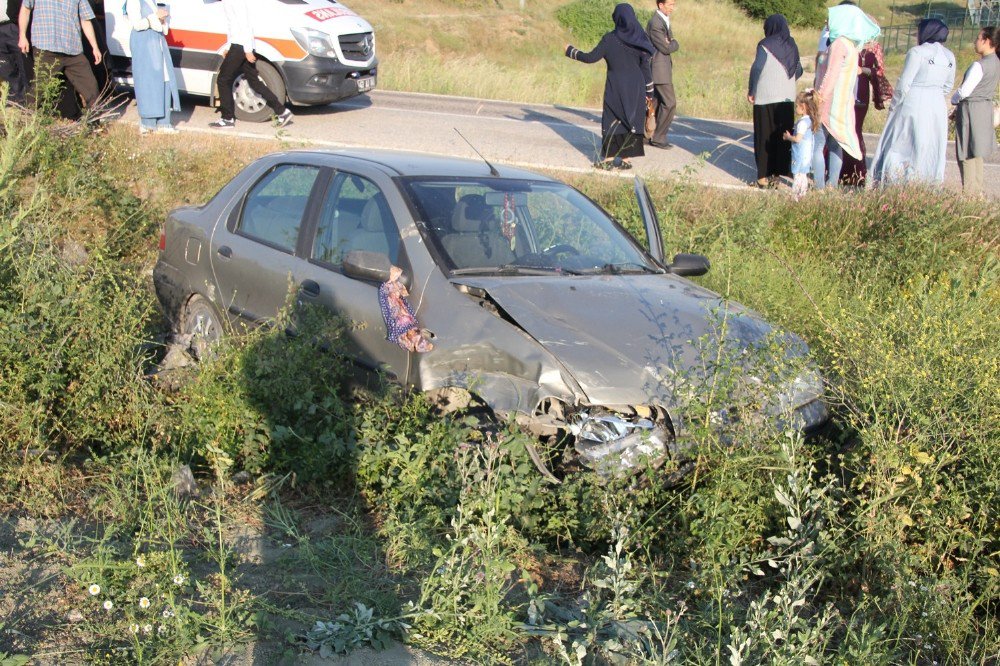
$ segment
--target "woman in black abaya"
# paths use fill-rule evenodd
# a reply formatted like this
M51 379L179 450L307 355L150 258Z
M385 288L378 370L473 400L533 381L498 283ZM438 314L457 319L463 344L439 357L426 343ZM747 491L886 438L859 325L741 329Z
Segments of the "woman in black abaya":
M632 168L628 158L644 155L643 141L647 97L652 97L653 89L650 61L654 48L638 21L631 5L623 3L616 6L612 15L616 29L605 34L595 48L587 54L570 45L566 45L565 56L589 64L605 59L607 67L602 119L602 146L600 159L594 165L603 168Z

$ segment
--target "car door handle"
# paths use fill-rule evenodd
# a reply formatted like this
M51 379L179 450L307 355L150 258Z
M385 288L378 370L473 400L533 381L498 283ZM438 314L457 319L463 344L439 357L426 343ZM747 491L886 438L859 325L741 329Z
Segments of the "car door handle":
M312 280L307 279L300 283L300 291L305 295L311 297L316 297L320 295L320 287L318 283Z
M217 251L218 255L224 258L228 259L232 257L232 251L230 247L226 246L220 246Z

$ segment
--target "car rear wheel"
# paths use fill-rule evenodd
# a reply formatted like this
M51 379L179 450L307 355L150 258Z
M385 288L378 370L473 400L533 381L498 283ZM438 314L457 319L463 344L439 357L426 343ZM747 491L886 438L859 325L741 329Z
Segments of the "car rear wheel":
M244 76L240 75L234 82L233 87L235 106L235 115L238 120L250 122L265 122L274 115L273 111L268 107L264 99L253 90ZM281 75L273 65L258 58L256 65L258 74L266 86L275 96L279 101L284 102L286 94L286 89Z
M194 356L200 360L206 358L212 345L220 340L223 334L222 321L215 307L206 299L200 295L194 294L188 301L184 308L180 323L180 333L185 336L190 336L189 348Z

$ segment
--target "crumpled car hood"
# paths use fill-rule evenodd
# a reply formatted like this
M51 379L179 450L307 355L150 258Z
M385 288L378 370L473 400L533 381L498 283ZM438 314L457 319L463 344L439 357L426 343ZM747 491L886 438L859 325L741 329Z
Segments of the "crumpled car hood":
M751 311L675 275L602 275L571 277L464 277L453 281L482 289L508 316L559 360L578 382L592 404L610 405L673 404L684 402L679 389L707 376L716 358L724 318L726 347L737 352L767 339L774 329ZM798 338L784 333L801 349L792 355L805 354L805 346Z

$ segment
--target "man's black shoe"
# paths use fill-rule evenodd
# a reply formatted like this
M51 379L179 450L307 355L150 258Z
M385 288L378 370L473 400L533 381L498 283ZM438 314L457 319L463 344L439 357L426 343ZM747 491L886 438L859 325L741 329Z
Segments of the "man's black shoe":
M673 148L673 144L666 142L661 143L650 141L649 144L650 146L663 149L669 149Z

